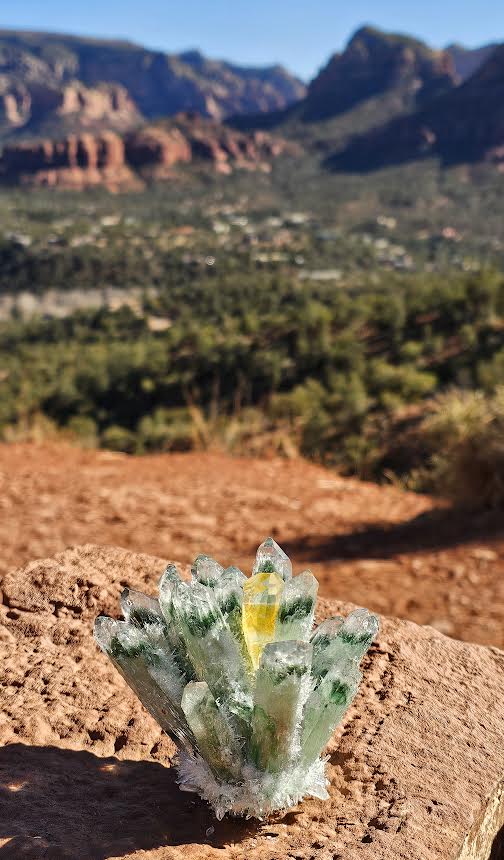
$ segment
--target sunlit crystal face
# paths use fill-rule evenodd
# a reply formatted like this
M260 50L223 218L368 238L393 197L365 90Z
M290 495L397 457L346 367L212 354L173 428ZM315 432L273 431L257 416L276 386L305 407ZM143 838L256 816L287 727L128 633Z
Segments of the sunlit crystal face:
M252 662L255 671L258 666L263 647L275 639L275 630L281 595L284 585L283 579L274 571L267 571L254 574L244 585L242 619L243 633Z

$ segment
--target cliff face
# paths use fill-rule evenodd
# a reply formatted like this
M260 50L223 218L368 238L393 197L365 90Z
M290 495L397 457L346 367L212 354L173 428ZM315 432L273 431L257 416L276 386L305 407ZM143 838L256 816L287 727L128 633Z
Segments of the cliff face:
M4 179L18 182L23 185L58 187L79 190L85 187L102 186L111 191L134 190L142 186L125 161L125 150L123 141L120 136L112 132L104 132L97 137L90 134L72 135L61 141L43 140L31 143L22 143L6 147L0 160L0 171Z
M104 41L38 33L0 31L0 134L7 135L24 131L32 133L63 132L69 125L62 122L71 113L75 130L102 123L101 127L124 129L134 127L141 119L172 115L184 110L196 110L205 116L221 119L230 114L278 110L304 97L305 85L279 65L257 69L236 66L222 61L209 60L195 51L174 55L148 50L130 43Z
M407 109L433 95L453 87L457 83L452 59L448 53L431 49L423 43L406 36L386 33L365 26L355 33L342 53L335 54L310 85L304 105L304 118L308 120L324 119L348 111L360 102L393 91L397 98L397 109Z
M77 189L89 186L102 185L112 191L137 189L143 187L144 182L168 179L174 175L172 169L176 164L200 163L222 173L230 173L234 168L268 170L271 159L286 153L296 154L297 148L283 140L261 132L246 134L232 130L212 121L182 114L175 121L146 126L122 136L114 132L72 134L61 140L45 139L6 145L0 158L0 177L6 182L34 186L54 186Z
M409 116L404 116L354 139L332 163L342 169L368 170L382 166L429 156L439 156L444 163L471 162L489 160L504 168L504 45L500 45L471 78L451 92L432 100L422 109Z

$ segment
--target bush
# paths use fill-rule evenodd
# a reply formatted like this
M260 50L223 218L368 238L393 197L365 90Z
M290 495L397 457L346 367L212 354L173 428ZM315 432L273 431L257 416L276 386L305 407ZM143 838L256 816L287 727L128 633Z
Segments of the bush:
M137 432L138 446L141 451L187 451L195 448L195 432L192 419L188 410L183 408L170 410L159 408L153 414L143 417L138 424Z
M137 445L136 441L136 437L134 433L123 427L116 425L110 425L101 435L101 443L104 448L114 451L128 453L134 453Z
M432 467L428 473L428 482L435 491L450 498L458 505L474 508L504 506L504 386L500 386L493 395L487 396L481 392L462 392L454 391L435 400L434 411L423 423L422 429L431 450L435 452L432 458Z
M65 427L72 438L77 440L82 447L91 448L97 447L98 441L98 431L96 423L90 416L73 416Z

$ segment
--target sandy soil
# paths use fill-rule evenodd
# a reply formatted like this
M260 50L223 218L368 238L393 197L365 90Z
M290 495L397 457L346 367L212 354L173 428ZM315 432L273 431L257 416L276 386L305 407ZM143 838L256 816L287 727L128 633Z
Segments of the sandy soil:
M47 557L69 546L88 542L117 546L189 563L198 552L208 552L225 564L236 563L248 573L257 545L271 533L292 557L296 570L309 566L320 579L322 596L348 600L381 612L428 624L456 638L504 647L504 517L494 514L474 515L455 513L430 498L340 477L336 473L301 460L250 460L214 454L163 455L138 458L61 446L0 445L0 579L6 571L35 558Z

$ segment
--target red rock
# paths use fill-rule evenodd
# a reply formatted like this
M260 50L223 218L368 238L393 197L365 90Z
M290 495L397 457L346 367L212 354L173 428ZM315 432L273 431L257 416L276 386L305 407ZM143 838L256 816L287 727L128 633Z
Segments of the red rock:
M504 714L504 652L449 639L432 629L383 617L381 631L366 660L363 686L344 722L328 746L329 801L306 800L293 810L263 823L213 819L207 806L194 795L180 793L170 766L173 747L92 640L92 621L99 612L117 614L118 596L124 584L154 592L164 561L122 550L87 545L7 574L4 581L4 603L0 608L0 682L2 686L3 719L0 725L0 767L3 792L0 820L0 839L5 857L53 857L86 860L93 856L150 860L284 860L289 857L324 860L487 860L501 856L504 819L501 797L504 772L502 729ZM351 607L323 600L320 618Z
M143 187L143 180L153 181L172 178L174 165L194 162L206 162L218 172L229 173L235 167L262 169L266 162L285 153L295 155L299 150L280 138L274 138L263 132L246 134L190 114L182 114L173 122L146 126L123 137L114 132L69 134L65 139L55 141L47 139L6 145L0 160L0 174L5 181L35 186L45 185L75 189L102 184L111 190L132 190Z

